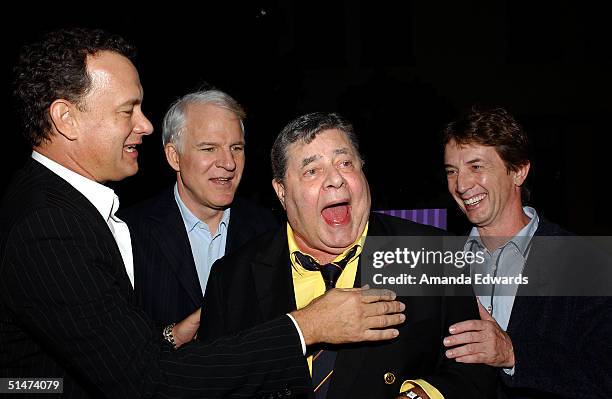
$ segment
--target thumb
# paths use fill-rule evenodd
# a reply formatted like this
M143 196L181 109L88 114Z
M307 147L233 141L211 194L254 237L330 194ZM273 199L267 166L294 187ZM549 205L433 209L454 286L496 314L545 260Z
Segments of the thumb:
M481 303L477 297L477 301L479 313L481 320L494 321L496 321L494 319L484 307Z
M189 316L188 317L187 319L192 323L198 323L200 322L201 312L201 307L200 307Z

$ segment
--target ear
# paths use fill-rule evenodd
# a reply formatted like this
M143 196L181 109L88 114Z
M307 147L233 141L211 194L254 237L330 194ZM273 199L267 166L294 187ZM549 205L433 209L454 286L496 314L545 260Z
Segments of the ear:
M56 131L67 139L74 142L78 137L78 120L75 118L76 108L70 101L62 99L58 99L51 104L49 110L50 117Z
M178 150L174 143L167 143L164 147L166 158L168 163L175 172L180 172L180 158Z
M285 189L283 184L275 179L273 179L272 182L273 187L277 195L277 196L283 207L286 211L285 200Z
M517 171L514 172L514 184L518 187L522 186L528 175L530 168L530 162L527 162L527 163L519 167Z

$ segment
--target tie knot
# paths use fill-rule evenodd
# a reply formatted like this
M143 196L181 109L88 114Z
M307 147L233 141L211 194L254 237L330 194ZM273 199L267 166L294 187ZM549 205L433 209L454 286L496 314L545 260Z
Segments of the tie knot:
M296 258L300 265L306 269L312 271L317 271L321 272L323 278L326 286L326 290L334 288L340 275L348 263L353 259L358 248L356 244L343 258L337 261L322 265L319 264L315 259L308 255L302 253L298 251L294 252Z

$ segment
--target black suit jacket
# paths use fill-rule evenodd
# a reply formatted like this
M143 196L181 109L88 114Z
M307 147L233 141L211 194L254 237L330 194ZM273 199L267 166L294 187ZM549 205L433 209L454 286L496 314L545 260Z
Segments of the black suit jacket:
M52 377L64 379L64 397L136 398L157 396L181 398L188 397L251 397L260 394L289 397L309 388L308 372L297 331L289 318L284 316L236 336L219 340L209 346L195 341L175 351L166 344L159 331L137 305L118 247L105 221L91 203L68 183L37 162L31 159L9 188L0 209L0 377Z
M203 297L188 237L180 211L174 197L174 185L153 198L119 213L119 217L127 223L130 230L134 257L135 293L138 301L149 316L157 323L165 325L182 320L202 305ZM230 219L226 244L226 254L233 252L250 239L278 226L271 212L237 196L231 207Z
M513 342L516 366L514 377L499 371L503 382L502 397L515 398L612 398L612 392L612 301L610 297L546 296L523 296L520 291L514 303L507 331ZM561 242L536 241L532 247L525 269L526 276L540 274L540 279L546 282L565 275L557 270L566 267L581 271L584 278L595 277L594 285L602 282L597 280L606 277L605 273L583 270L587 265L572 261L581 253L574 248L563 247ZM535 238L546 236L567 236L571 234L541 217ZM603 260L604 264L610 265L609 261ZM604 267L602 263L594 267ZM554 270L541 270L545 267Z
M491 397L495 390L495 374L493 369L480 365L464 365L446 359L442 342L450 324L477 316L476 302L473 297L401 297L406 306L406 321L400 328L400 337L388 342L347 345L339 347L332 381L328 393L330 399L355 397L360 398L390 398L399 394L400 386L405 379L424 379L439 389L446 399ZM240 252L220 260L213 267L203 306L203 322L200 328L200 339L211 340L277 317L296 308L285 226L274 232L268 233L246 245ZM439 230L383 215L371 214L368 236L398 236L439 235ZM396 381L388 386L384 381L384 375L390 372L396 376Z

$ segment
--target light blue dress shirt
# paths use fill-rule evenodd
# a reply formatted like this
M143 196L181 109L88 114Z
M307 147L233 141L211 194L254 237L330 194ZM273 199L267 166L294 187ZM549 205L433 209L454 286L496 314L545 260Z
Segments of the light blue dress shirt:
M216 232L212 234L207 224L199 219L191 212L180 198L177 185L175 183L174 192L174 196L180 211L187 233L201 288L204 296L207 283L213 263L225 254L226 243L230 216L230 208L225 210Z
M480 251L484 253L485 262L481 264L471 264L471 275L478 273L493 275L500 277L516 277L522 274L529 252L532 239L538 227L539 218L534 208L528 207L523 207L524 213L530 218L530 222L525 226L513 237L503 245L490 252L483 244L477 228L473 226L465 250ZM506 331L508 326L518 285L514 284L492 285L488 294L478 296L481 303L492 315L503 330Z

